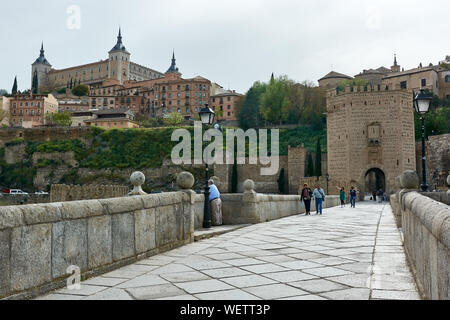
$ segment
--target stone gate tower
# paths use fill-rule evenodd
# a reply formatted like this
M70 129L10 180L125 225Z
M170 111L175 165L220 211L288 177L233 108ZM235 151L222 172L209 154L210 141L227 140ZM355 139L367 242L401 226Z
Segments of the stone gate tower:
M398 88L380 87L348 87L344 91L339 93L335 90L328 90L327 95L328 164L328 169L331 179L330 186L344 186L348 191L351 185L366 193L381 189L389 194L395 190L395 178L406 170L416 170L415 149L414 118L412 100L412 92Z

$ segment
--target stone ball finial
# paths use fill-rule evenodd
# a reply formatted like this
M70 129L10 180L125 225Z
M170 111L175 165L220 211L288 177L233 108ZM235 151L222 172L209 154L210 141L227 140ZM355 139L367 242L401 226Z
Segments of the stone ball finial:
M145 175L141 172L135 172L131 175L130 180L131 184L135 187L129 195L143 195L147 194L142 190L142 186L145 182Z
M253 180L252 180L249 179L244 182L244 188L245 192L253 192L255 188L255 184Z
M400 183L402 188L407 189L418 189L420 182L420 180L418 175L415 171L407 170L409 171L405 171L401 176L400 174Z
M187 190L192 189L193 185L194 187L195 180L194 176L191 173L187 172L181 172L177 177L177 183L178 187L182 190Z
M220 187L220 182L221 184L220 178L216 177L218 176L214 176L210 179L213 180L216 187Z
M400 177L401 176L397 176L395 179L395 186L399 189L403 188L402 187Z

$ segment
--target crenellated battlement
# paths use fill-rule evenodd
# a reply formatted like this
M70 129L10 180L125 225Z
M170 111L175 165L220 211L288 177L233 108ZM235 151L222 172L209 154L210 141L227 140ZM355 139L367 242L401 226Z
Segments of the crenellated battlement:
M332 89L327 90L327 98L330 97L343 96L343 95L363 93L371 93L376 92L380 93L387 92L398 92L398 91L411 94L412 96L412 89L402 89L399 84L394 85L396 86L382 84L376 85L368 84L364 86L351 86L347 85L344 90L339 90L338 88Z

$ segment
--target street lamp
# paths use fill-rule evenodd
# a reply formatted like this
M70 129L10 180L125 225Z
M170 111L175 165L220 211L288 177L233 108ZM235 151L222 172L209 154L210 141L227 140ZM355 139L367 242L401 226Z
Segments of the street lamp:
M419 114L421 118L422 132L422 181L421 188L423 192L428 192L429 187L426 181L426 166L425 133L425 116L429 109L432 100L432 96L424 91L422 88L419 93L415 95L413 101L415 110Z
M211 215L209 205L209 200L210 188L208 183L209 179L209 169L208 162L206 159L205 164L205 177L206 181L205 188L205 196L204 211L204 215L203 228L207 229L211 228ZM210 109L207 103L204 108L200 110L199 115L203 126L206 127L213 124L215 116L214 111Z

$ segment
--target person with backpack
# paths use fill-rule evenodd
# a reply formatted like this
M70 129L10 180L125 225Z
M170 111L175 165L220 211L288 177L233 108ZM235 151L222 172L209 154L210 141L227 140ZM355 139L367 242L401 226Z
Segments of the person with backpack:
M311 187L310 189L306 183L305 182L304 187L301 192L301 201L304 202L306 211L306 216L310 215L311 200L313 192L312 193Z
M313 192L313 197L315 198L316 208L316 215L322 215L323 211L323 201L325 201L325 193L323 189L321 188L319 184L318 184L316 189Z
M350 192L349 193L350 198L351 208L356 208L356 202L357 192L352 185Z

